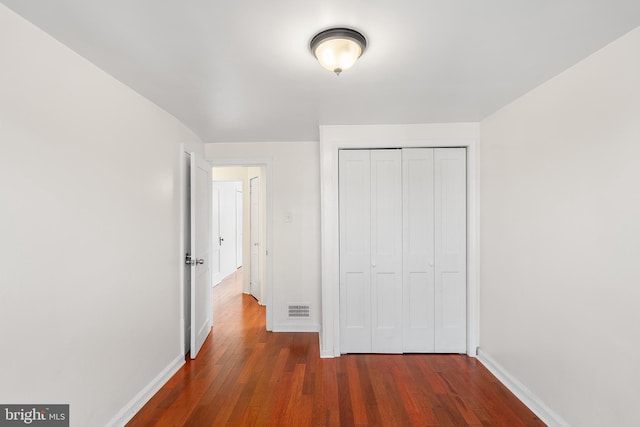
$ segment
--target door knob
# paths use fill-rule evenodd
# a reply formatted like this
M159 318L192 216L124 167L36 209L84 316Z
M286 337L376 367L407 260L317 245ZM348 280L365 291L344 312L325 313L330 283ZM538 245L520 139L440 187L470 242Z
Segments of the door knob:
M188 265L194 266L200 264L204 264L204 259L195 259L192 257L187 253L185 257L185 264Z

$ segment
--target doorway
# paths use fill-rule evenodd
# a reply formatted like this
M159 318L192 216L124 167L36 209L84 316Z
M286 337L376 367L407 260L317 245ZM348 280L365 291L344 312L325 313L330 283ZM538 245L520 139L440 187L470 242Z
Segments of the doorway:
M227 203L233 204L236 217L235 241L234 250L236 262L233 270L225 273L221 262L221 272L217 279L218 283L242 265L242 292L254 296L260 305L266 306L267 317L266 322L268 331L272 329L270 299L270 260L268 256L270 237L269 223L270 213L269 180L267 176L268 162L252 164L228 165L217 165L214 160L212 171L215 189L217 182L238 183L235 192L235 199L231 197ZM221 221L220 230L220 236L213 235L213 244L215 253L216 241L221 242L223 250L228 238L221 233L224 228ZM221 192L217 204L226 203ZM214 216L218 207L214 206L213 210ZM214 201L217 196L214 190ZM220 241L218 236L225 240ZM216 226L214 217L214 230ZM237 214L241 211L242 215Z

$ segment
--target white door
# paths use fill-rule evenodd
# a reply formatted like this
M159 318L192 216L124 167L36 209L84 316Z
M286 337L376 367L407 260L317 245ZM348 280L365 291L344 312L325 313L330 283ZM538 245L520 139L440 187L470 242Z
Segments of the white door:
M370 185L370 153L365 150L340 150L339 155L339 171L340 263L340 293L341 353L371 353L371 249L370 240L371 226L370 203L371 196Z
M222 279L237 270L236 258L236 223L237 219L236 212L236 182L232 181L215 181L212 186L219 189L219 212L220 234L219 238L220 250L220 275Z
M191 252L191 196L190 192L191 172L191 159L190 154L185 152L184 155L185 176L184 174L183 211L184 226L183 231L183 243L186 254L186 259L189 259ZM184 355L190 353L191 333L191 265L185 263L183 271L183 291L184 335Z
M250 244L251 248L250 267L250 292L260 303L262 299L261 295L260 272L259 274L260 264L260 253L259 222L260 218L259 203L259 199L260 195L259 190L259 180L257 177L250 180Z
M402 353L402 229L401 150L344 150L339 152L340 246L341 350L348 353L363 352Z
M214 185L212 187L212 263L211 268L212 280L212 284L216 285L224 278L221 273L220 263L221 261L221 252L220 219L220 189Z
M210 248L211 236L211 166L196 153L191 152L191 186L190 191L191 227L191 333L190 354L192 359L196 357L204 342L211 330L212 320L211 277L211 252Z
M401 182L402 174L401 151L397 149L392 150L374 150L370 151L371 161L371 287L372 317L372 353L402 353L402 186Z
M434 163L435 235L435 351L443 353L462 353L466 351L466 150L462 148L439 148L434 150Z
M434 277L434 150L429 148L402 149L403 167L403 273L404 277L403 306L403 351L408 352L430 353L435 351L435 302Z
M236 236L235 240L236 244L236 268L242 267L243 263L243 201L242 182L236 184Z

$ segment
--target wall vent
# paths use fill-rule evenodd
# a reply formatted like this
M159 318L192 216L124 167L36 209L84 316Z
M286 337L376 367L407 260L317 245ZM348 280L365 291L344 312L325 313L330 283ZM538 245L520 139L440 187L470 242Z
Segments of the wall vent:
M288 307L288 318L310 318L310 306L307 304L289 304Z

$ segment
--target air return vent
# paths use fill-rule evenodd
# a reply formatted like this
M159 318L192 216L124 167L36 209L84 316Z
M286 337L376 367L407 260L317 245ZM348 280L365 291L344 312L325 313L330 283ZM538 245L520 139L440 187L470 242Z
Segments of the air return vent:
M307 304L289 304L288 307L288 318L310 318L310 306Z

